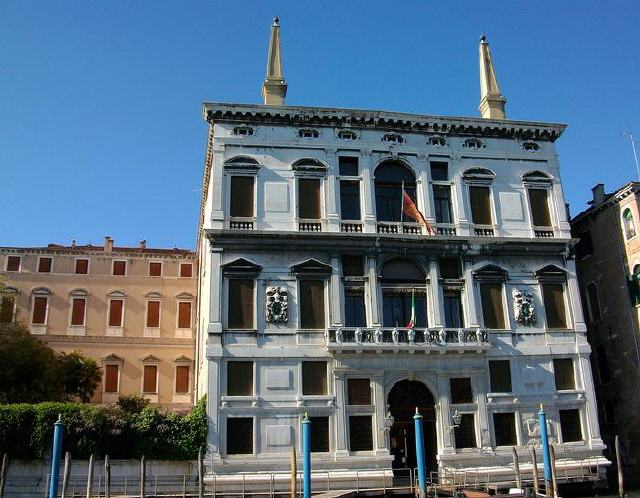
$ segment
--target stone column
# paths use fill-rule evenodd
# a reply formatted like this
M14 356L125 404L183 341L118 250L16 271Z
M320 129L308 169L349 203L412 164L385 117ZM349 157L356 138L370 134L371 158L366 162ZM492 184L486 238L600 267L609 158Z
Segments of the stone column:
M489 436L490 434L487 405L487 388L484 376L473 375L472 381L475 385L474 393L477 406L477 413L478 427L480 435L480 438L477 443L479 447L490 446L490 437L488 441L483 440L483 435Z
M417 183L418 199L416 199L418 203L418 207L421 211L429 223L435 224L435 212L433 208L434 205L433 200L429 186L429 166L427 154L418 154L417 159L418 176Z
M214 228L222 229L224 225L224 167L223 163L224 159L224 144L213 143L213 157L212 161L209 186L211 198L211 227ZM214 127L211 127L209 132L213 135Z
M366 255L367 265L368 277L368 283L370 299L370 310L371 326L375 327L381 325L378 302L379 300L377 280L377 259L375 255Z
M428 263L429 267L429 271L428 275L430 282L429 287L431 291L433 312L432 314L433 322L429 322L429 326L436 327L444 327L444 305L442 300L439 279L439 273L437 260L431 257Z
M442 441L441 445L443 454L450 454L455 452L454 436L453 429L451 429L452 423L450 411L450 395L449 378L443 375L438 375L437 383L439 396L436 405L436 411L437 425L439 428L440 436L437 440Z
M565 264L568 273L567 278L568 308L567 313L570 309L572 313L571 320L573 323L573 327L576 332L586 333L586 326L583 313L578 283L576 275L576 269L575 260L567 260Z
M333 370L336 400L335 415L335 458L348 458L349 454L347 444L348 439L347 430L347 423L345 389L345 374L342 372Z
M388 433L385 429L386 401L384 391L384 375L381 374L372 376L371 379L373 395L373 402L375 410L374 428L376 436L375 452L376 456L383 455L389 455L389 441Z
M338 255L333 254L331 257L331 263L332 269L329 292L330 306L331 311L330 322L332 327L343 325L342 312L344 308L344 301L340 276L341 262Z
M585 409L585 423L588 433L583 435L588 440L591 445L596 444L602 444L599 426L596 403L592 369L588 354L579 354L577 358L580 374L582 386L576 386L579 388L582 387L585 393L586 400Z
M339 231L340 216L339 211L339 181L335 180L338 174L338 169L336 153L338 149L332 148L326 148L326 160L329 167L325 181L325 192L326 206L327 230L331 232Z
M372 150L363 148L360 160L360 170L362 178L361 185L361 193L363 197L364 214L363 219L364 224L363 231L369 233L376 233L375 192L373 174L374 163L372 159Z
M209 319L208 330L208 334L218 334L222 333L222 322L221 303L226 300L221 299L223 291L223 285L222 272L220 267L222 256L222 249L216 248L211 248L209 269L210 275Z
M208 378L207 409L208 421L207 444L207 457L214 463L221 463L220 430L220 415L219 411L220 401L220 367L221 359L207 358Z
M465 308L465 325L472 328L481 326L476 306L474 280L471 269L472 261L463 259L462 263L465 282L464 296L465 296L464 304Z

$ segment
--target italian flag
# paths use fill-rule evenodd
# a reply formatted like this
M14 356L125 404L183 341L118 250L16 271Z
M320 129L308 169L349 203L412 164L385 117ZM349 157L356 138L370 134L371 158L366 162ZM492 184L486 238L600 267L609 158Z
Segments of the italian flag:
M415 326L416 318L415 297L415 292L416 291L412 290L411 309L411 316L410 320L406 326L404 327L409 328L414 328Z

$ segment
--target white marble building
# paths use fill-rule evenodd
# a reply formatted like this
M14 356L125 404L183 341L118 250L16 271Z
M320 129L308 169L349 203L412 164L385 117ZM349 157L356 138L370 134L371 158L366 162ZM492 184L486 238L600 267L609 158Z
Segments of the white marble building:
M510 460L513 445L527 462L530 446L536 439L535 413L544 402L559 459L568 461L600 456L604 447L599 432L586 332L570 248L572 244L554 143L566 127L558 124L507 120L486 41L480 40L482 117L441 117L377 111L285 106L286 87L280 67L279 26L274 22L263 105L205 103L203 113L209 126L198 249L201 260L198 339L199 395L207 394L209 418L208 457L214 473L288 469L290 446L300 447L299 423L306 411L312 419L314 469L397 468L414 465L412 416L417 405L424 416L429 467L503 468ZM437 233L432 234L400 210L403 187ZM415 298L415 328L407 328Z

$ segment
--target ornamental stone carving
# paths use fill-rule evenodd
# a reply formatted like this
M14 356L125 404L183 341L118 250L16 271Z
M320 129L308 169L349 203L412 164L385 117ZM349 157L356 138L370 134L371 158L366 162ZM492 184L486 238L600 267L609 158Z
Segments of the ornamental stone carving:
M519 323L523 325L534 325L536 322L536 314L535 305L533 301L533 295L528 291L517 289L513 289L512 293L515 319Z
M266 321L269 323L286 323L288 320L288 292L285 287L277 286L269 286L266 290Z

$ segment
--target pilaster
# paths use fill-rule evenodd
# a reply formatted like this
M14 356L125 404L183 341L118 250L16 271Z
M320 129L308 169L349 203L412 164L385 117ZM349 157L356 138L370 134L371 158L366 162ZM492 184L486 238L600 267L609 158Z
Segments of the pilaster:
M221 299L222 291L222 275L220 266L222 257L222 249L212 248L210 256L210 265L209 269L210 275L210 286L209 315L208 334L218 334L222 333L222 327L221 304L223 300Z
M340 230L339 226L340 222L339 189L339 180L337 180L338 171L337 158L336 153L338 149L332 148L326 148L326 161L329 167L327 176L325 180L326 213L327 223L327 230L332 232Z
M347 445L346 410L345 385L345 373L334 371L334 378L336 405L335 413L335 454L336 458L348 458L349 454Z
M465 315L465 325L472 328L479 327L479 318L476 306L473 275L471 270L472 266L472 262L464 258L462 262L465 282L464 296L466 317Z
M370 312L371 326L375 327L381 325L379 314L378 297L377 272L377 258L375 254L373 255L367 255L366 257L368 272L368 284L371 307Z
M432 296L432 305L433 311L432 315L433 323L431 322L427 325L435 327L440 327L444 326L444 306L439 283L439 273L437 261L435 258L431 258L428 263L429 267L429 275L430 285L427 287L430 289Z
M364 226L363 231L367 233L376 233L376 218L374 201L375 197L375 193L373 175L373 165L372 150L363 148L360 160L360 173L362 177L362 194L364 203Z
M214 360L210 359L207 361L208 369L208 382L207 405L208 424L207 441L207 452L208 458L213 463L220 463L221 458L220 437L220 416L219 412L220 386L220 360Z
M329 296L331 307L331 311L330 322L332 327L340 326L343 324L342 313L344 307L343 300L344 302L343 293L341 287L340 274L341 262L338 255L333 254L331 257L331 262L332 270L330 283Z

